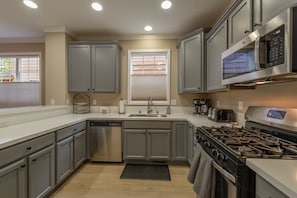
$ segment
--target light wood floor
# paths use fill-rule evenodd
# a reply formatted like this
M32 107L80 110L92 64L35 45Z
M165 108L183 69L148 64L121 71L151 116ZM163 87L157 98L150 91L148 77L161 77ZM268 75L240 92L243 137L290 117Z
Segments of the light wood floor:
M192 188L192 184L189 183L186 178L189 170L189 166L179 165L169 165L169 168L171 176L171 181L145 180L119 179L125 164L91 163L86 163L50 197L53 198L124 198L197 198Z

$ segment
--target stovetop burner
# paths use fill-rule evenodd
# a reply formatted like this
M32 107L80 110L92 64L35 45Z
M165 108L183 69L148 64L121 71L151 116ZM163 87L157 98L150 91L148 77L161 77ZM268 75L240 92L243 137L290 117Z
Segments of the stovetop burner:
M261 131L256 129L241 128L231 127L205 127L204 125L203 129L212 137L221 144L226 147L230 150L237 156L243 158L276 158L293 159L297 159L297 144L274 136Z

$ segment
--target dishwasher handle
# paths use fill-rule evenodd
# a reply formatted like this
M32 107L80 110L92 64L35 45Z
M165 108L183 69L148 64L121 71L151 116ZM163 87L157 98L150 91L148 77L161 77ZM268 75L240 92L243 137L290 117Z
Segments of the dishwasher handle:
M98 121L90 121L90 127L104 126L117 127L121 127L122 123L121 122L113 121L102 121L104 122Z

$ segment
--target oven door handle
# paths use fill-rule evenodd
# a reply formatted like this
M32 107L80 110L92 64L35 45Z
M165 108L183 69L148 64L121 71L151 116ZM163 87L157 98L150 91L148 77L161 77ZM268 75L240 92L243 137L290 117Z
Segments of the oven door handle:
M236 180L234 176L227 171L225 170L219 165L215 162L213 160L212 164L214 168L218 171L226 178L234 184L236 183Z

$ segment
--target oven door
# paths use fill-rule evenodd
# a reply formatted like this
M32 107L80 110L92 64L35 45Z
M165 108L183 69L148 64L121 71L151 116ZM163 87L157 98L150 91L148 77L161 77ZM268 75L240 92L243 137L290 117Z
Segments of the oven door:
M215 189L212 196L214 198L237 198L237 193L236 180L234 176L225 170L219 165L214 161L213 162L213 173L215 177L215 183L214 181Z

